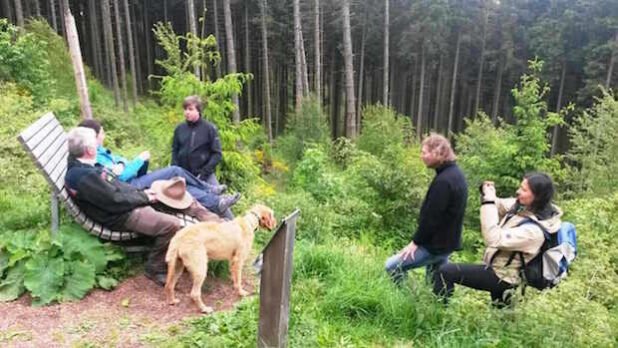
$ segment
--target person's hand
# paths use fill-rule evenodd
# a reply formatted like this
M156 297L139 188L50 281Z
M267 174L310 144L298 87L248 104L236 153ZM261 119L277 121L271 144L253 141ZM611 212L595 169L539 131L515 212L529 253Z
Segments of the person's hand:
M157 202L157 200L156 193L151 189L145 189L143 192L147 195L150 202L153 203Z
M150 153L147 149L147 151L145 151L139 154L138 157L142 159L144 161L148 161L150 158Z
M123 163L118 163L114 165L113 164L112 172L117 176L121 175L124 170L125 167Z
M417 245L412 240L406 247L401 250L400 256L401 260L405 260L409 258L410 260L414 260L414 254L417 248Z
M494 182L490 181L484 181L482 185L482 201L495 201L496 197L496 193L495 189Z

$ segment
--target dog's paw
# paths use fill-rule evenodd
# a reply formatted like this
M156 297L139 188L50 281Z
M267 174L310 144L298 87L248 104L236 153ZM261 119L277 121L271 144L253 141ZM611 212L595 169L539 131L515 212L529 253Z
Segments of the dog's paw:
M174 299L170 301L168 301L168 304L171 305L175 305L179 303L180 303L180 299L174 298L176 299Z
M239 294L237 295L244 297L250 294L250 293L246 291L243 289L239 289L237 293Z
M207 314L209 314L213 312L214 311L212 307L205 306L201 308L201 312Z

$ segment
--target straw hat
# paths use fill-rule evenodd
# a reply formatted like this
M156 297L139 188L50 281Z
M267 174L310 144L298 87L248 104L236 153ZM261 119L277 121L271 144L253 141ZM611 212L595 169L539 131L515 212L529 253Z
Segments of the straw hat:
M155 193L158 201L170 207L181 210L187 208L191 205L193 198L186 190L186 183L184 178L180 177L174 177L168 180L157 180L152 183L151 188Z

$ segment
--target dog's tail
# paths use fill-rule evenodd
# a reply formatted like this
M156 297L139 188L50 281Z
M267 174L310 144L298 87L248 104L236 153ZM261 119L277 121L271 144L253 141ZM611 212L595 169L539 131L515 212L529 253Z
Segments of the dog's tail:
M178 250L177 243L175 243L173 238L169 245L166 255L165 259L168 265L167 275L166 280L166 292L168 287L171 283L174 276L176 264L178 257Z

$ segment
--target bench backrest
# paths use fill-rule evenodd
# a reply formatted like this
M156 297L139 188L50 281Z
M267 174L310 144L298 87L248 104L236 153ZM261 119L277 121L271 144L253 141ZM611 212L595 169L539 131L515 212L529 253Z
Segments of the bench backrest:
M18 139L50 186L54 194L63 201L68 210L78 223L84 227L88 232L104 240L117 241L131 240L140 236L136 233L125 231L113 231L93 221L84 214L71 199L64 185L64 180L67 168L68 149L67 140L67 135L62 126L51 112L46 114L19 134ZM192 224L198 221L183 214L176 214L183 226Z

